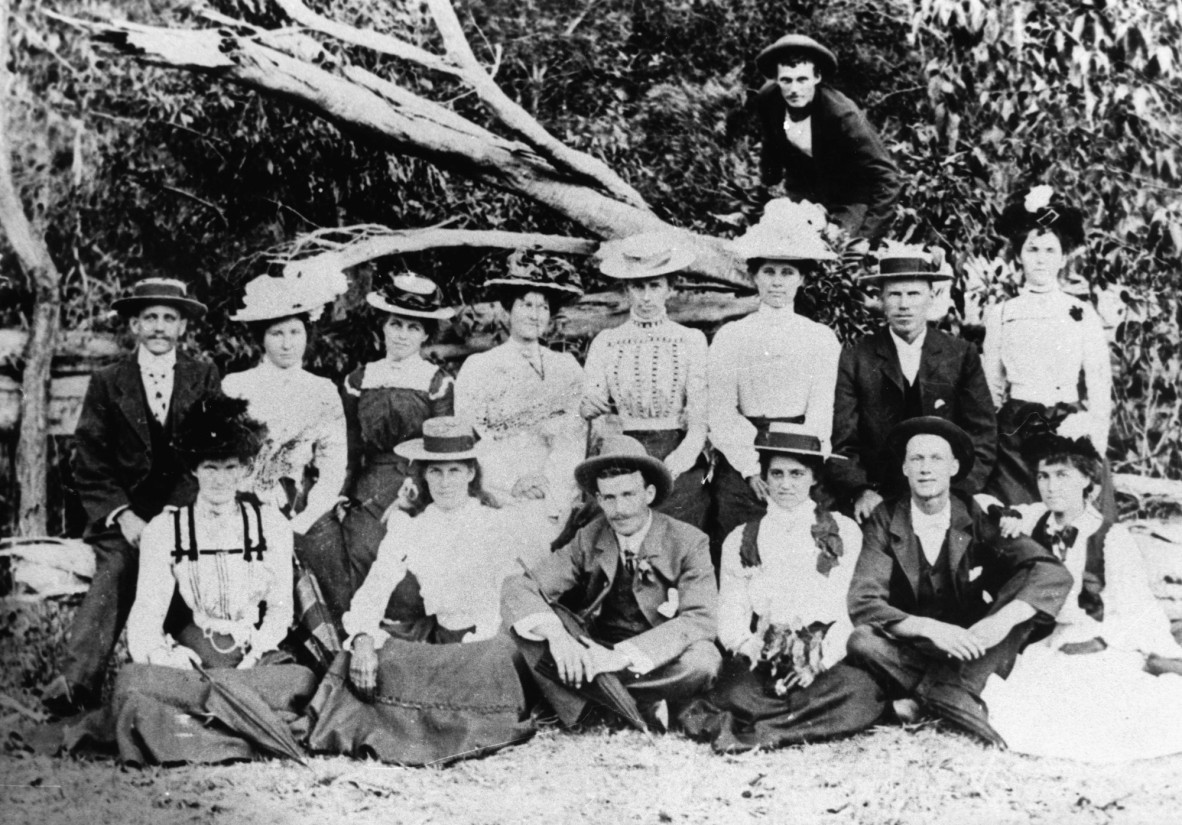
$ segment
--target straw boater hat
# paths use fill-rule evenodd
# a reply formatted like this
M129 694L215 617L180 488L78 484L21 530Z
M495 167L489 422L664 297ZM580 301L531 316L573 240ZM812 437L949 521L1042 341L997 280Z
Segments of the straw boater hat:
M875 254L878 262L876 269L858 279L865 283L877 283L881 285L890 280L926 280L933 283L953 280L953 274L944 250L938 247L927 248L917 245L911 245L888 241L884 249Z
M230 397L217 393L205 397L184 417L171 444L178 455L193 463L209 459L235 457L244 460L252 459L260 450L268 428L247 414L248 402L244 399Z
M482 285L488 297L495 300L507 294L517 294L528 291L538 291L558 301L573 300L583 295L584 291L578 282L576 269L564 260L550 256L531 256L520 250L513 253L509 258L506 275L488 279Z
M597 494L597 477L603 469L616 468L641 472L647 484L653 485L657 490L652 506L658 505L668 496L673 484L672 475L663 462L649 455L638 440L623 435L610 435L603 438L596 455L585 460L575 468L576 482L591 495Z
M1034 229L1053 231L1061 238L1066 251L1084 244L1084 225L1082 212L1065 201L1048 185L1039 185L1018 192L1001 214L996 225L997 232L1007 238L1023 237Z
M124 317L131 317L149 306L162 305L173 307L189 318L194 319L200 318L206 311L205 305L189 297L186 283L176 279L152 277L140 280L133 285L130 295L112 302L112 308Z
M307 314L312 322L319 318L325 306L347 290L348 284L345 274L338 269L315 275L296 271L277 277L265 274L256 277L246 284L243 299L244 306L231 316L231 320L249 323Z
M422 426L423 437L407 441L394 447L394 453L414 461L461 461L477 457L476 445L479 439L472 425L457 417L446 416L427 419Z
M971 437L960 427L948 420L937 416L921 416L903 421L894 428L888 437L888 447L901 463L908 443L916 435L925 434L938 436L947 441L959 463L959 471L953 476L952 481L960 481L968 475L976 461Z
M838 63L833 52L808 36L796 34L790 34L782 37L761 51L756 58L756 66L765 77L775 79L779 64L803 56L814 62L820 74L831 77L836 71Z
M444 320L453 317L455 313L454 309L442 307L442 295L437 285L431 280L411 272L392 277L390 285L382 289L373 291L367 294L366 301L375 308L394 315L417 318Z
M684 270L696 261L696 254L687 245L684 239L670 232L653 231L603 243L598 254L600 259L599 269L604 276L619 280L637 280L676 273Z
M743 259L768 259L790 261L829 261L838 258L821 235L827 224L824 208L808 201L796 202L788 198L777 198L768 202L760 220L732 243L732 249Z
M757 435L754 446L758 453L796 455L817 459L835 458L845 460L845 456L834 456L824 451L821 440L805 425L786 422L771 422L766 432Z

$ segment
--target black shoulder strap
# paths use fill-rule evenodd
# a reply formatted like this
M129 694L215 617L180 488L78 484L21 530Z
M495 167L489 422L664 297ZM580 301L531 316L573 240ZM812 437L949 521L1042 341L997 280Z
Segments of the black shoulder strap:
M262 531L260 506L256 497L244 497L239 498L239 505L243 523L243 535L244 539L243 554L244 561L261 560L266 549L266 541ZM250 520L249 513L253 513L255 529L254 535L257 536L257 542L252 542Z
M196 562L199 552L195 536L195 527L192 506L184 506L173 511L174 531L174 549L172 554L174 563L178 563L185 559ZM185 517L188 534L188 546L185 548L182 521Z
M743 567L757 567L761 565L757 542L760 525L762 517L748 522L744 525L741 540L739 556Z
M1049 510L1037 520L1030 537L1045 549L1050 551L1051 547L1051 543L1047 528L1051 515Z

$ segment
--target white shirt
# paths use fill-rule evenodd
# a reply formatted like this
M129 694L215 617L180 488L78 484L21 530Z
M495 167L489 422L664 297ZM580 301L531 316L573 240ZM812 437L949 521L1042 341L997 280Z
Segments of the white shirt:
M890 336L896 350L899 359L901 370L908 383L914 386L920 366L923 345L926 338L926 326L914 342L909 343L899 336L891 329Z
M155 355L141 345L137 353L137 360L150 411L160 424L166 420L173 391L175 368L177 357L175 347L162 355Z
M791 307L776 309L762 303L756 312L720 327L708 352L708 413L711 443L724 454L731 466L745 478L759 474L759 457L753 446L757 430L748 417L786 418L803 416L805 425L828 447L831 434L840 345L832 329L798 315Z
M628 536L613 532L616 538L621 555L621 559L626 563L635 559L652 525L652 511L649 509L645 523L638 531Z
M951 507L949 501L941 511L930 515L923 512L912 499L911 504L911 515L912 529L919 540L923 553L929 564L934 565L938 558L950 526L951 516Z

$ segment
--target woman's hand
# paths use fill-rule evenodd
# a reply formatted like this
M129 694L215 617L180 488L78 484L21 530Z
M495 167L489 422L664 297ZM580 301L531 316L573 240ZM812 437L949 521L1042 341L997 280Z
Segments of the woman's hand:
M752 475L746 479L748 485L756 497L760 501L766 501L769 493L769 489L765 480L760 475Z
M367 634L359 634L353 640L349 674L350 680L356 690L364 700L371 701L375 694L378 659L373 639Z
M585 419L590 420L605 414L612 412L611 403L609 399L596 397L589 395L584 395L580 403L579 410L580 416Z
M262 655L252 650L251 652L246 654L235 668L243 670L252 668L258 665L258 664Z
M665 458L664 462L674 479L678 478L682 474L692 469L697 464L698 454L690 454L680 448L676 448Z
M1020 517L1004 516L999 520L999 527L1002 537L1008 539L1016 538L1022 534L1021 528L1022 520Z
M549 491L549 481L542 473L529 473L518 478L512 489L511 494L514 498L536 499L542 499L546 497Z

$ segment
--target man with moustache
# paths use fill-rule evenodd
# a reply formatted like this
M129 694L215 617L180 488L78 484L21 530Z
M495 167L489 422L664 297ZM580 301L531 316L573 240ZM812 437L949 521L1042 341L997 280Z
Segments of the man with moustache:
M600 673L616 673L654 727L667 727L670 711L713 683L722 659L715 645L717 590L706 537L700 530L653 509L669 495L674 481L665 463L649 455L641 443L625 435L605 437L598 453L580 464L574 473L581 486L595 497L603 513L577 532L572 541L543 560L528 573L505 580L502 591L502 617L512 630L540 690L566 726L576 723L585 709L592 680ZM574 637L550 605L560 603L577 616L586 631Z
M830 461L827 467L828 488L838 497L841 508L862 523L883 500L905 495L908 486L899 465L887 451L888 434L902 421L919 416L938 416L956 424L971 437L974 447L973 468L956 487L971 495L981 492L993 469L997 447L996 416L981 362L974 346L928 325L928 315L934 300L937 283L952 280L942 250L888 243L886 251L879 253L877 270L861 280L879 286L886 325L843 350L839 363L833 411L833 454L848 460Z
M172 436L190 408L207 394L219 390L218 369L176 350L189 322L201 318L206 306L189 297L184 282L166 278L147 278L135 284L130 295L114 302L113 308L127 319L137 351L92 375L75 432L74 479L88 522L83 536L95 551L96 569L90 588L76 614L67 638L61 673L42 690L42 702L54 715L65 716L98 703L103 672L132 605L138 569L138 545L144 526L166 506L190 503L196 487L171 447Z
M824 205L833 220L853 236L873 243L885 236L893 216L893 208L903 189L900 174L877 132L870 124L861 110L847 97L825 83L836 73L837 63L834 53L808 36L788 34L760 52L755 62L769 82L756 94L754 105L762 136L760 168L762 186L765 190L783 181L785 193L794 200L807 200Z

